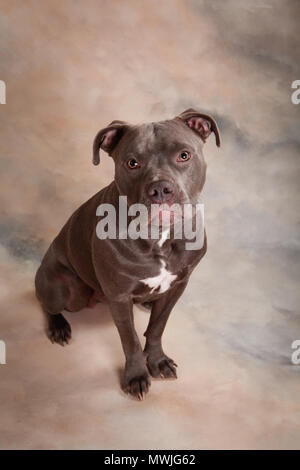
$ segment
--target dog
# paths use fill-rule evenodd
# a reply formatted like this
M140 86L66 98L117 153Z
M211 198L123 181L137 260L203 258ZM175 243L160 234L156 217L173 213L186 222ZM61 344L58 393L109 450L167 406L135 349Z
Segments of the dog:
M162 345L162 335L171 311L184 291L193 270L205 254L207 247L206 235L204 231L203 245L196 250L185 250L185 240L172 237L164 239L163 230L159 225L160 239L98 238L96 231L98 219L96 212L100 204L109 204L118 209L120 196L126 196L128 206L142 202L147 208L154 204L170 207L174 204L197 204L206 179L206 165L203 155L203 146L210 134L215 133L216 146L220 147L220 134L215 120L209 115L189 109L172 119L135 125L123 121L115 120L97 133L93 145L93 164L98 165L100 161L99 150L103 150L114 159L115 175L113 182L92 197L74 212L50 246L42 261L35 278L36 294L47 320L47 334L51 341L64 345L71 339L71 327L61 312L65 310L73 312L92 305L105 298L109 305L113 320L118 330L125 356L124 390L136 399L142 399L149 389L151 382L150 377L177 378L177 364L165 354ZM143 304L152 310L145 334L146 340L143 351L134 326L133 303Z

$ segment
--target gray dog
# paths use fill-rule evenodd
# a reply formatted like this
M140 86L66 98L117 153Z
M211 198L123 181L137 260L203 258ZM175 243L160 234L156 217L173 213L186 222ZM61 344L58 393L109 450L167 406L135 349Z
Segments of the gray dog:
M76 311L106 298L120 336L126 359L124 379L124 390L140 400L149 389L151 377L176 378L176 363L163 352L161 339L170 312L185 289L191 273L206 251L206 234L202 247L193 251L184 249L186 240L173 237L154 239L98 239L96 232L97 221L96 210L100 204L111 204L118 210L120 196L127 196L128 204L141 203L148 207L154 204L173 205L196 204L205 181L206 167L202 151L204 143L212 131L215 135L216 143L220 147L220 139L217 126L213 118L190 108L173 119L146 124L134 125L121 121L114 121L107 127L99 131L94 141L93 152L93 164L99 164L99 149L103 149L113 158L115 165L115 180L91 198L75 211L48 249L36 274L36 293L47 319L49 339L63 345L71 338L71 328L61 312L65 310ZM146 343L143 351L134 327L133 303L141 303L151 308L150 320L145 334Z

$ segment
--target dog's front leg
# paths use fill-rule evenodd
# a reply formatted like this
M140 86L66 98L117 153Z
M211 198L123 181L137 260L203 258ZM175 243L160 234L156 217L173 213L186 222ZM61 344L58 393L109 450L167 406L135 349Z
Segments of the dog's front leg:
M142 399L145 393L147 393L151 382L147 367L145 362L145 358L136 332L134 327L133 310L133 304L131 300L124 302L109 301L112 316L119 332L126 359L124 382L124 389L133 396L137 398Z
M148 369L153 377L172 378L177 378L176 370L177 364L164 353L162 346L162 335L166 325L167 321L172 310L177 301L182 294L187 284L187 281L183 281L165 294L164 296L154 302L153 303L150 319L146 332L144 334L146 337L146 343L144 351L147 358Z

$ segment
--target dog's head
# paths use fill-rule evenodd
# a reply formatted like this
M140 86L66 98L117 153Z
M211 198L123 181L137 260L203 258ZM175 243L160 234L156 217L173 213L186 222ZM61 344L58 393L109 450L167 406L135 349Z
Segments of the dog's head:
M217 124L211 116L189 109L170 120L134 125L121 121L114 121L107 127L99 131L94 141L93 152L93 162L96 166L100 162L99 153L100 148L107 152L115 161L115 181L120 194L127 196L129 204L142 203L149 207L152 203L161 204L196 204L205 181L206 173L206 165L203 155L203 146L206 140L213 131L215 135L216 143L220 147L220 138Z

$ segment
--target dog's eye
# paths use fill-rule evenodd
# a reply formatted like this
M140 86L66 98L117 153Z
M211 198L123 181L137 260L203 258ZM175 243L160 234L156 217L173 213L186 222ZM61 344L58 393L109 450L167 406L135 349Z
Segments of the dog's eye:
M182 151L184 152L181 152L177 159L177 162L183 162L188 161L191 157L190 153L186 151Z
M127 166L131 169L135 169L140 168L140 164L134 159L131 159L127 161Z

